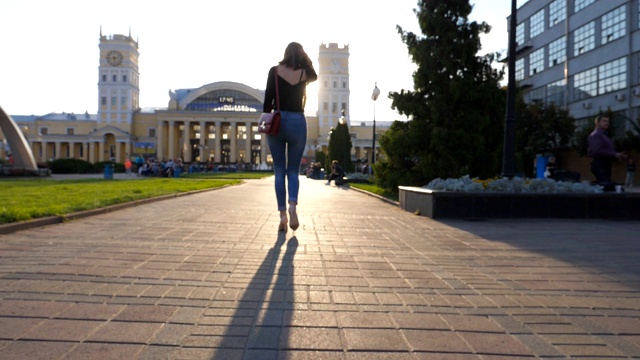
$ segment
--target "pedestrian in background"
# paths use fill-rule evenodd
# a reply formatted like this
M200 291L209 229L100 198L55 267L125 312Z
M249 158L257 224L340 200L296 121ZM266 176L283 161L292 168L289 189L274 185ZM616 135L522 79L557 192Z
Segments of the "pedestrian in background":
M615 147L613 141L607 136L606 132L610 125L610 119L604 115L598 115L595 119L595 130L588 136L588 156L592 158L591 165L591 170L598 184L604 186L605 191L614 191L614 185L611 178L611 170L613 161L617 159L622 160L627 158L626 154L615 151Z

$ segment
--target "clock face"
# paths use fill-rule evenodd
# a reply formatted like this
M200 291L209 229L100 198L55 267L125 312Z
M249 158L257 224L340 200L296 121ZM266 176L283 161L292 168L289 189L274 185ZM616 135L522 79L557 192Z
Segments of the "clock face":
M112 66L119 66L121 63L123 58L122 54L118 51L113 50L115 51L109 51L106 56L106 59L108 63Z

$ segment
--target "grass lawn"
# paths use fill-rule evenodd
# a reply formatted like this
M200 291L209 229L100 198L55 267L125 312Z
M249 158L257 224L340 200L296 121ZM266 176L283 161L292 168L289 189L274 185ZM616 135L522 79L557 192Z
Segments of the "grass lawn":
M149 179L121 180L87 179L79 180L51 180L45 179L23 180L0 180L0 224L8 223L55 215L62 215L78 211L93 209L126 202L170 194L221 187L226 185L239 184L242 180L226 179L194 179L172 178L147 178Z
M349 183L349 186L370 192L384 197L391 200L395 201L399 201L398 195L388 190L379 187L373 184L369 183Z

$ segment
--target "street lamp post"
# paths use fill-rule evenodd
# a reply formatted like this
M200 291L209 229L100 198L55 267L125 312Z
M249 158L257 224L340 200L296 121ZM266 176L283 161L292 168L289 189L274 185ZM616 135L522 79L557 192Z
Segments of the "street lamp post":
M376 126L375 107L375 103L380 93L380 91L378 87L377 88L377 83L376 81L371 97L374 103L373 121L372 140L372 146L371 163L369 169L370 176L372 173L372 168L375 161L376 135Z
M517 12L516 0L512 0L511 9L511 14L509 28L508 57L508 87L504 137L503 156L503 163L502 176L510 178L515 177L515 128L516 124L515 105L516 90L515 69L516 42Z

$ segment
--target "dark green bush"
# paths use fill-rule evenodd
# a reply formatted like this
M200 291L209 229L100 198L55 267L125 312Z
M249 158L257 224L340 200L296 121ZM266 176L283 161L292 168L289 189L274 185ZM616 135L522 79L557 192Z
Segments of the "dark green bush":
M95 173L96 171L94 165L87 161L78 159L57 159L46 163L52 173L57 174L74 174L78 173L82 174L87 173Z

